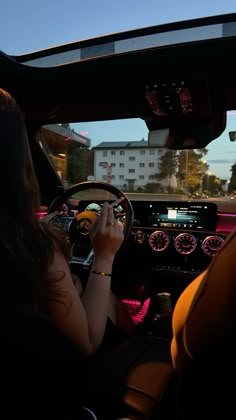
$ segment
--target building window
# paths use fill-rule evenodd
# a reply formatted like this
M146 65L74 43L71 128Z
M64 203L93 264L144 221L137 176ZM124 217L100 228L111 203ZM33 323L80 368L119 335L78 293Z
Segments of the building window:
M155 150L149 150L149 154L151 155L155 155Z
M119 179L122 180L124 180L124 175L119 175Z
M149 167L154 167L154 163L152 162L153 163L149 163Z
M103 181L106 181L107 179L107 175L103 175L102 178Z
M153 175L151 175L147 178L150 180L155 180L155 176Z
M130 158L129 156L129 161L135 161L135 157L131 156Z
M115 163L111 163L111 167L115 167L117 165Z
M120 163L119 166L120 168L124 168L124 163Z
M162 150L158 150L158 154L159 156L163 155L164 151Z
M144 178L144 175L140 175L139 178L139 180L144 180L145 176Z
M107 151L103 151L103 157L107 157Z
M135 169L129 169L129 173L135 173Z
M145 155L145 150L141 150L140 153L140 155Z
M114 180L115 180L115 175L111 175L111 179Z
M139 166L141 167L145 167L145 163L140 163Z
M120 156L124 156L125 152L124 151L120 151Z

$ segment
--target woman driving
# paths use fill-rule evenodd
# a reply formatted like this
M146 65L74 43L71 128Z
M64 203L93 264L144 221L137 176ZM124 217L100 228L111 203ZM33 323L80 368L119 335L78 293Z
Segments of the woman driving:
M1 250L1 264L7 279L2 286L4 298L3 307L30 305L36 307L50 318L58 329L74 343L83 354L88 355L94 354L100 346L104 336L108 314L116 324L117 313L121 314L123 310L125 315L119 316L120 319L129 318L128 312L123 304L110 291L113 260L122 243L124 237L122 224L114 218L114 213L112 208L108 203L104 203L101 213L90 229L90 236L94 251L94 259L86 287L82 294L78 292L78 285L75 285L68 265L69 247L64 234L55 229L50 224L39 221L36 215L40 205L40 192L33 165L26 127L21 110L12 96L4 90L0 88L0 123L1 159L0 167L2 183L2 192L6 206L1 206L0 211L1 234L0 238Z

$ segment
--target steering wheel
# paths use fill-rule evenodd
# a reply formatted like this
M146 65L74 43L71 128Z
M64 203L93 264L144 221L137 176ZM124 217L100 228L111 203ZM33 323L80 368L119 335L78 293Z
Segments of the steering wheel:
M107 183L99 181L86 181L74 185L65 190L64 192L55 198L49 207L48 214L60 210L61 206L73 195L82 191L93 189L98 190L103 190L112 194L121 201L116 206L120 205L123 209L125 214L124 223L124 240L122 246L123 246L129 237L133 223L134 212L130 201L124 193L119 188ZM84 232L76 227L76 234L72 240L72 249L73 251L73 243L76 244L76 255L72 252L71 263L81 264L84 268L88 268L91 266L93 258L93 251L91 243L89 239L89 235L85 235ZM70 225L78 225L82 220L89 224L93 223L99 215L93 211L86 210L81 213L78 213L74 218L70 218ZM52 224L63 226L63 222L60 221L69 217L61 215L59 216L55 216L52 220ZM69 229L69 234L71 233L71 229Z

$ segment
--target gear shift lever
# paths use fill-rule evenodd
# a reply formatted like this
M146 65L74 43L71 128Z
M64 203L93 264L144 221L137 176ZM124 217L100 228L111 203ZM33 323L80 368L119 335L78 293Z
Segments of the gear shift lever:
M151 319L151 329L150 334L163 337L168 338L172 336L172 322L171 324L172 307L171 294L167 292L161 292L163 293L158 293L155 297L153 301L153 315Z
M171 297L170 293L164 292L160 293L158 293L155 297L155 302L154 306L156 311L156 315L159 315L159 317L166 316L170 315L172 312L172 306Z

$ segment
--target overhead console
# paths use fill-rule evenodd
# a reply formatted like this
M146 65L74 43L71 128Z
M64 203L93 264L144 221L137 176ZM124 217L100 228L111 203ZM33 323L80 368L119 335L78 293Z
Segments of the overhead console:
M224 130L226 121L224 112L218 109L220 103L217 98L218 92L212 92L211 83L208 77L201 74L192 74L192 76L184 77L186 76L172 78L169 76L165 79L152 80L145 85L145 96L147 105L150 110L150 117L145 118L149 133L148 141L150 146L155 147L175 149L180 149L203 148L214 139L220 136Z
M192 114L193 110L193 106L192 95L189 88L189 83L182 79L178 80L174 80L170 81L165 80L156 82L152 82L146 85L145 96L148 104L150 108L154 115L158 116L167 117L177 117L181 115L188 115Z

